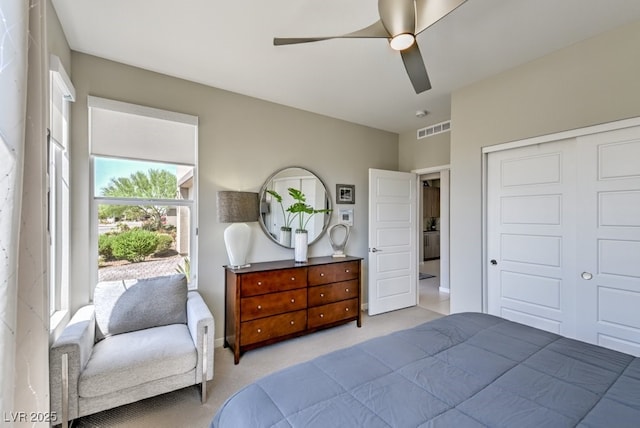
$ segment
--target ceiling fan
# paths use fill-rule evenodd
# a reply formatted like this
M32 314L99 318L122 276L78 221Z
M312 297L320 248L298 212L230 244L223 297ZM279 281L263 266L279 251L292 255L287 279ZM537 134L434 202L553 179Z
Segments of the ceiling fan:
M340 36L293 38L274 38L273 44L277 46L320 41L338 38L385 38L389 40L391 48L400 52L404 64L410 80L417 94L431 89L431 84L419 49L416 40L416 36L465 2L467 0L378 0L378 7L380 19L368 27Z

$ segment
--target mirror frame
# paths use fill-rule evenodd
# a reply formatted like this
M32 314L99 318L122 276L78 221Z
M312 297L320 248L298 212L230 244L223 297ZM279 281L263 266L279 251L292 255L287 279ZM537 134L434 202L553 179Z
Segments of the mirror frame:
M327 186L319 176L307 168L298 166L289 166L280 169L271 174L264 182L259 192L259 203L262 204L267 187L273 180L276 176L284 171L291 169L299 169L305 171L316 178L323 187L325 191L326 204L327 208L333 210L332 203L332 199ZM261 213L258 219L261 228L264 233L271 241L284 248L293 249L293 246L286 246L279 242L271 233L265 224ZM332 211L329 213L325 213L322 231L312 240L307 245L311 245L318 241L327 231L331 218ZM291 231L293 235L295 229Z

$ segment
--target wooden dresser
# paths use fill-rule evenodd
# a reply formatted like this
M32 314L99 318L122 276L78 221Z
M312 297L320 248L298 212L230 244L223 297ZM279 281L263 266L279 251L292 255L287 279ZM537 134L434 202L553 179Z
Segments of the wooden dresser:
M225 347L229 347L233 350L235 364L238 364L241 352L352 321L356 321L358 327L361 327L361 258L353 257L338 258L328 257L316 257L303 264L296 263L292 260L256 263L247 268L235 269L225 266Z

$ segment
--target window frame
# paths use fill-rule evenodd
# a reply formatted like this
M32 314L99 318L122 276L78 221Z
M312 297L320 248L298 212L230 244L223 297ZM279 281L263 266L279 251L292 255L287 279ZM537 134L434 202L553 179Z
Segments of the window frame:
M89 292L90 299L93 300L94 290L99 278L98 271L98 245L99 231L98 208L100 204L129 205L136 204L171 206L185 206L189 208L189 248L190 270L189 289L198 289L198 193L198 158L197 154L198 140L198 117L132 104L89 96L88 104L89 112L89 126L91 130L91 107L113 109L113 111L148 117L189 124L195 127L195 140L193 144L193 164L188 164L152 158L113 156L89 153L90 219L89 218L90 270L91 284ZM105 158L160 163L192 167L192 198L186 199L117 198L96 195L95 182L95 158Z
M49 235L49 266L48 270L49 292L49 316L53 318L56 312L64 312L68 307L69 261L70 263L69 244L70 227L69 216L69 187L70 183L69 178L68 153L65 147L53 137L49 131L47 136L48 144L48 222L47 227ZM66 161L67 165L62 165Z
M188 280L190 289L197 289L197 244L193 242L197 240L197 234L198 230L196 222L197 206L197 198L185 199L165 199L143 198L122 198L99 196L95 195L95 162L96 158L106 158L108 157L91 155L91 196L92 201L90 226L91 228L91 242L93 258L92 265L95 272L92 272L96 285L99 277L98 258L99 221L98 217L99 205L154 205L176 207L189 207L189 258L191 267L190 272L190 277ZM195 166L187 165L192 168L193 174L193 188L192 195L197 195L196 181L195 178L197 176ZM148 161L144 159L124 159L121 160ZM91 291L91 298L93 298L93 288Z
M52 334L69 316L70 268L70 244L71 232L70 213L71 183L69 154L71 109L70 103L75 101L75 89L59 58L51 54L49 61L49 126L47 132L47 231L49 239L47 250L47 286L50 323L50 330Z

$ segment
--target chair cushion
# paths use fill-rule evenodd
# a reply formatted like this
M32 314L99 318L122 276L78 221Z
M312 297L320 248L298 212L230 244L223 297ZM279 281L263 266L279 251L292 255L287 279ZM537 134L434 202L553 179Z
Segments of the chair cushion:
M186 324L174 324L110 336L95 345L91 357L79 378L79 395L86 398L99 396L143 384L152 381L188 372L196 368L197 356L196 349Z
M100 340L107 336L160 326L181 323L186 323L187 280L183 274L143 279L98 282L94 294L94 302L96 314L96 339Z

